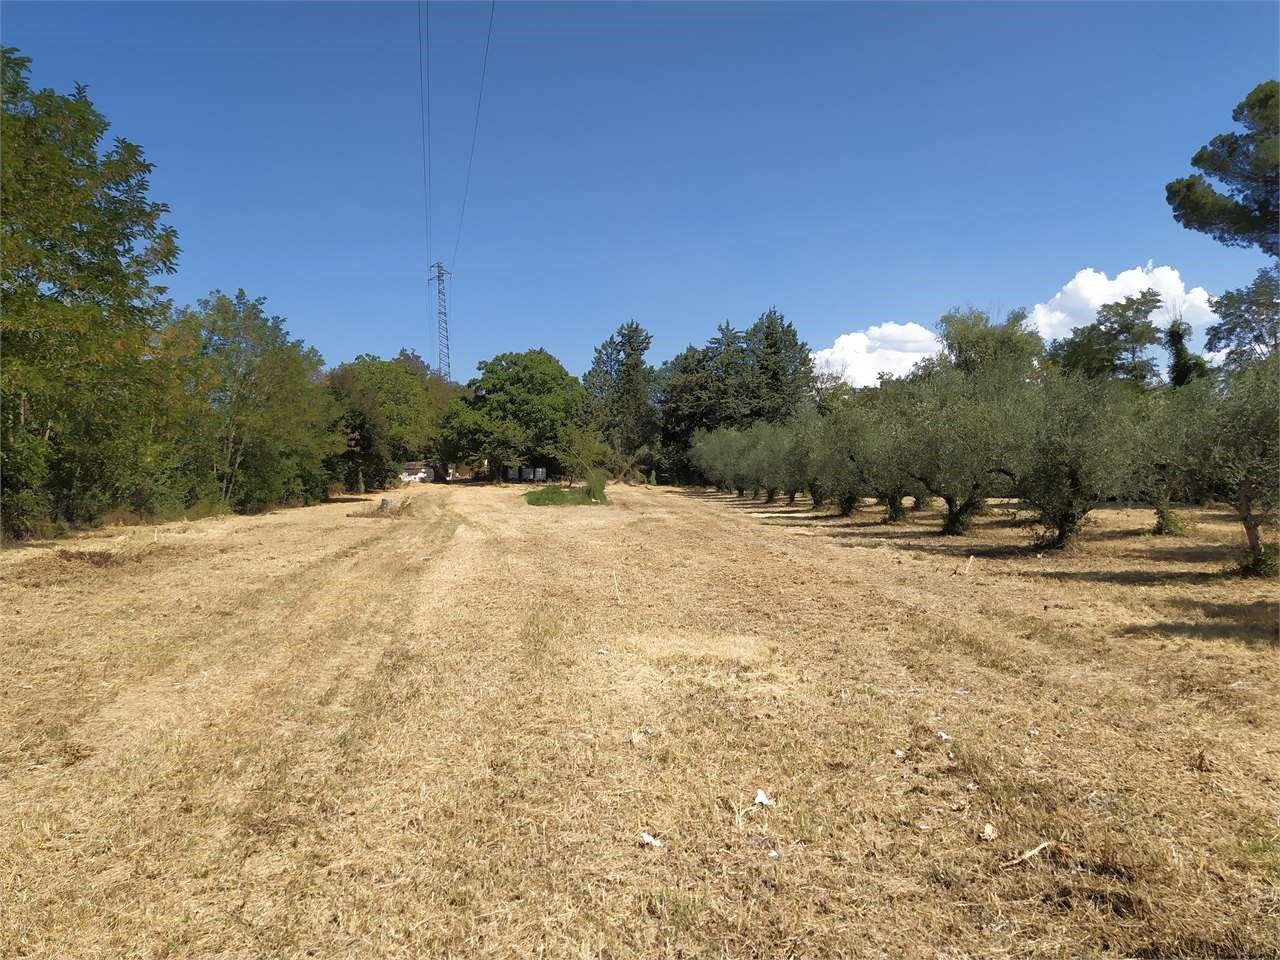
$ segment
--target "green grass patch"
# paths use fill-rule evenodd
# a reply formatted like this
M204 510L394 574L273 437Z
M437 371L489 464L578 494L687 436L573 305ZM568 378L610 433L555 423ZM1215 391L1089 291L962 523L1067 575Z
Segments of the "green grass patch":
M524 495L526 502L535 506L559 506L590 505L594 503L607 502L603 495L598 499L593 499L591 492L587 487L580 487L569 489L557 486L549 486L539 489L530 491Z

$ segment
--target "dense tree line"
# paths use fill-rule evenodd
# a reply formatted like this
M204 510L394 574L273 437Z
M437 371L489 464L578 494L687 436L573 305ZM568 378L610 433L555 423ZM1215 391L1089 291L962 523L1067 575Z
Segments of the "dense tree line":
M330 476L348 491L358 492L385 487L398 474L402 463L438 457L445 433L445 414L451 400L466 392L433 371L417 353L403 348L397 356L388 360L365 354L332 370L325 377L326 385L338 404L340 429L344 443L341 453L329 461Z
M576 461L576 447L582 443L586 421L587 393L579 380L567 372L557 359L543 349L504 354L478 364L479 375L468 384L469 395L453 399L445 415L443 449L447 458L486 467L491 478L500 480L506 467L546 467L552 476L571 471Z
M3 269L0 273L0 354L0 515L6 537L94 522L113 510L158 517L316 501L336 486L382 485L396 472L399 461L427 456L440 437L444 408L460 388L442 382L412 353L388 361L366 356L327 372L317 351L290 337L281 318L267 314L264 299L215 291L193 306L176 308L157 279L175 270L179 251L175 231L162 222L168 208L148 197L151 166L138 146L120 138L106 142L108 124L81 86L69 95L30 88L27 58L4 49L0 148L0 202L3 208Z
M809 348L774 307L743 330L724 322L709 340L655 366L648 358L653 338L638 322L626 322L596 348L591 367L580 380L543 349L484 360L466 387L443 381L411 350L389 359L365 355L331 369L256 297L214 291L193 306L176 307L159 281L176 268L179 248L164 205L149 198L150 166L139 146L106 138L109 126L80 87L68 95L29 87L27 59L4 50L0 187L4 213L0 398L0 512L7 537L94 522L113 511L159 517L312 502L340 489L361 492L391 483L405 461L435 458L465 464L496 480L512 467L543 467L556 476L714 483L742 495L812 499L847 514L869 497L881 504L886 522L898 522L911 506L935 501L943 507L942 531L962 535L991 497L1017 497L1034 507L1049 543L1069 544L1094 505L1119 496L1151 503L1157 532L1177 532L1179 500L1219 498L1235 505L1257 569L1265 564L1260 529L1275 518L1280 481L1277 414L1280 274L1274 264L1212 302L1218 319L1205 340L1216 364L1189 349L1190 328L1175 314L1163 328L1152 319L1165 306L1153 290L1103 306L1094 319L1055 343L1043 344L1021 310L999 319L976 310L952 310L937 323L942 349L907 375L861 390L815 373ZM1276 254L1277 84L1255 88L1234 113L1244 132L1218 136L1192 158L1198 173L1168 184L1167 197L1178 222L1224 241Z
M579 382L543 349L499 356L479 364L480 375L467 385L469 396L456 399L446 414L445 449L450 457L486 465L495 479L506 466L547 466L551 471L580 476L586 469L601 468L618 478L657 478L682 482L700 478L687 456L694 432L724 425L745 426L757 421L776 422L789 418L816 389L810 351L778 310L770 309L743 332L725 322L705 347L691 347L656 370L646 359L653 338L635 321L626 323L596 348L592 365Z

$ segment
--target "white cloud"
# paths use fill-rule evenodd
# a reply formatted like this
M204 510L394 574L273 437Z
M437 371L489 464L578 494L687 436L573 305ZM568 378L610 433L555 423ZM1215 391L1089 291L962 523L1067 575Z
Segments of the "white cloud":
M837 374L850 384L857 386L868 386L878 383L878 374L883 371L898 376L906 374L916 362L937 352L940 343L933 332L914 322L903 324L888 322L840 335L831 347L816 351L812 354L815 366L819 370Z
M1218 320L1209 307L1209 294L1202 286L1187 290L1179 271L1169 266L1155 266L1149 261L1146 266L1123 271L1111 279L1103 272L1090 268L1082 269L1046 303L1037 304L1030 313L1030 320L1047 342L1070 334L1072 329L1093 322L1099 307L1140 293L1152 287L1161 295L1163 306L1151 317L1158 327L1167 327L1174 310L1180 309L1184 320L1198 333Z
M1047 302L1035 305L1028 320L1047 342L1069 335L1073 328L1093 322L1099 307L1153 288L1162 296L1162 306L1151 318L1158 327L1167 327L1174 312L1178 310L1198 335L1218 320L1209 305L1210 295L1204 287L1187 288L1178 270L1169 266L1155 266L1149 261L1146 265L1124 270L1112 278L1093 268L1082 269ZM915 322L902 324L889 322L839 335L832 346L812 353L816 369L837 374L854 386L876 385L880 371L902 377L917 362L938 352L941 344L934 332Z

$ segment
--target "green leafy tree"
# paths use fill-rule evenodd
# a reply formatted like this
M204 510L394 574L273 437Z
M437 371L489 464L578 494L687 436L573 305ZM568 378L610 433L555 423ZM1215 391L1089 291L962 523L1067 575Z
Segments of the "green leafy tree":
M826 430L827 421L810 410L784 425L759 421L747 429L723 428L713 431L698 431L690 455L697 468L720 489L734 490L742 497L749 491L753 499L763 491L767 502L774 502L780 492L786 492L790 503L805 483L814 483L813 471L819 468L810 458L823 455L829 448Z
M912 419L916 414L915 384L911 381L886 378L875 389L864 392L858 399L866 411L866 434L863 449L863 467L866 480L874 494L885 506L885 523L898 523L906 517L905 498L909 496L922 500L923 487L912 475L912 465L909 459Z
M1075 541L1088 514L1100 501L1123 494L1132 480L1134 455L1138 447L1138 433L1133 414L1134 394L1119 382L1074 374L1050 375L1021 398L1021 409L1029 421L1029 437L1019 456L1013 459L1016 492L1039 510L1039 521L1045 531L1045 546L1064 547Z
M1166 188L1166 197L1176 220L1189 229L1202 232L1229 246L1256 246L1272 256L1280 256L1280 233L1276 230L1280 214L1280 84L1273 80L1259 84L1235 108L1231 117L1244 131L1220 134L1195 153L1190 163L1200 172L1170 182Z
M1161 304L1161 298L1153 288L1140 294L1101 306L1093 323L1075 329L1070 336L1054 343L1048 351L1048 358L1064 371L1092 378L1116 378L1127 379L1139 385L1146 385L1154 381L1156 373L1155 363L1149 354L1150 348L1160 342L1160 332L1149 318Z
M717 332L704 349L705 365L710 377L708 404L702 415L708 429L719 426L748 427L756 418L756 401L758 389L751 355L747 348L745 335L726 322L717 327Z
M603 480L607 478L606 467L615 461L615 455L611 447L603 441L594 425L573 424L562 436L556 455L564 475L572 481L580 481L592 486L592 495L603 503Z
M1212 301L1212 307L1219 320L1207 330L1206 349L1215 352L1226 351L1225 366L1234 371L1274 355L1280 348L1280 269L1275 264L1259 271L1250 287L1228 291Z
M280 503L307 503L324 497L329 477L325 463L342 448L342 436L335 426L340 413L321 379L323 361L315 349L289 337L282 318L265 313L265 298L250 299L242 289L233 297L216 290L193 306L179 310L173 322L176 343L193 345L195 354L185 366L190 375L185 390L202 403L184 441L189 453L189 469L200 484L212 486L219 501L240 510L256 510Z
M376 392L388 423L392 457L398 462L421 459L432 453L440 439L443 416L449 402L462 392L459 387L446 381L429 367L416 352L403 348L396 357L386 361L371 355L362 355L352 362Z
M1138 446L1135 452L1136 483L1140 493L1150 500L1156 512L1156 522L1152 532L1158 535L1176 535L1186 532L1186 523L1173 509L1173 501L1188 498L1198 489L1203 463L1206 422L1212 411L1214 384L1209 377L1196 377L1183 384L1150 391L1139 398Z
M571 448L570 433L584 422L587 410L587 395L582 385L546 350L536 349L518 353L504 353L479 364L479 375L467 385L473 395L451 401L444 423L444 448L450 459L477 463L487 460L491 476L498 477L505 467L544 466L553 474L562 473L564 450Z
M653 402L656 374L644 358L653 341L651 335L634 320L620 326L617 331L596 349L592 366L584 377L583 382L597 415L601 433L615 453L615 472L621 476L629 476L641 461L650 466L655 459L659 430L657 414Z
M799 493L808 490L812 495L818 481L814 465L817 448L822 436L822 415L814 403L810 402L802 406L793 418L782 427L783 457L782 482L789 506L794 503ZM815 497L816 502L820 502L820 497Z
M1015 379L1031 376L1045 348L1039 333L1028 325L1028 312L1022 309L1012 310L1002 322L994 323L985 311L970 308L962 310L957 308L944 315L939 322L939 338L943 345L938 361L969 375L974 375L981 371L988 374L995 373Z
M1022 401L1043 346L1037 333L1027 328L1025 311L1013 310L1003 323L993 324L982 310L954 311L944 316L939 324L943 351L917 365L893 407L897 431L876 458L888 465L890 477L900 467L917 486L912 492L918 503L929 497L938 497L946 506L943 534L962 535L990 497L1008 489L1010 466L1025 442Z
M1007 486L1008 469L1024 442L1020 429L1025 391L1017 383L986 375L969 376L954 368L935 371L918 382L903 454L912 478L929 494L940 498L947 508L942 533L949 535L964 534L989 497L995 496Z
M815 503L832 500L841 516L851 516L860 501L870 490L867 478L866 464L867 422L863 409L849 399L833 407L823 419L822 434L814 459L813 470L820 496L815 496Z
M5 319L0 336L0 490L0 509L6 534L23 536L45 519L90 520L123 495L139 467L136 451L151 449L153 371L148 359L151 342L164 312L164 288L152 284L151 277L173 271L178 255L175 231L161 223L167 207L148 198L150 166L140 147L120 137L104 145L109 126L80 85L70 95L30 88L28 59L12 48L2 49L0 129L0 205L3 211L0 301Z
M750 485L755 491L764 490L766 503L773 503L786 484L788 476L787 461L788 450L787 429L785 425L760 421L744 430L747 448L744 467L750 478Z
M1168 378L1170 385L1176 388L1184 386L1195 380L1209 377L1209 366L1203 357L1190 350L1187 342L1192 332L1191 326L1179 316L1172 319L1163 336L1164 344L1170 355Z
M690 451L690 461L718 489L735 492L740 498L745 496L747 487L753 479L748 468L748 462L750 442L745 432L734 428L723 427L710 431L699 430L693 436Z
M714 399L717 387L706 350L690 346L658 368L655 378L655 393L664 473L681 482L696 481L698 469L693 462L690 454L694 435L700 431L712 430L719 425Z
M1263 542L1261 528L1274 525L1280 508L1280 354L1273 353L1266 361L1252 364L1230 375L1223 392L1214 409L1205 446L1208 452L1207 467L1216 492L1233 505L1244 531L1248 554L1241 570L1247 574L1274 576L1276 572L1276 553Z
M450 400L460 394L460 389L433 372L416 352L404 349L389 361L372 355L362 355L330 372L327 379L330 390L340 405L347 446L332 467L342 478L347 489L360 491L385 486L404 462L428 458L439 452L444 414Z
M751 400L749 414L751 421L761 420L771 423L780 423L791 417L805 400L814 394L814 374L811 355L807 344L800 340L793 326L775 308L771 308L746 331L744 339L745 349L750 360L747 370L747 391Z
M377 390L374 385L361 375L361 370L354 364L344 364L330 372L327 378L327 385L340 411L339 420L345 448L331 459L330 469L346 490L359 493L384 487L395 474L395 460L390 437L391 430Z
M657 404L657 416L665 462L674 475L691 479L692 460L686 453L696 432L712 432L721 427L747 428L759 421L778 423L788 420L814 393L815 379L808 347L800 341L793 326L772 308L744 333L724 322L703 349L691 346L658 370L654 392Z

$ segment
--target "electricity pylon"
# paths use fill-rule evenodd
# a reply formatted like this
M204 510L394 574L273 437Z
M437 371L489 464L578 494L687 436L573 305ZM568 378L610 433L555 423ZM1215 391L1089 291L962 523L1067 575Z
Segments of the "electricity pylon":
M444 268L442 261L432 264L428 282L436 282L437 290L438 354L437 361L437 371L447 381L451 379L450 353L447 308L446 278L452 274Z

